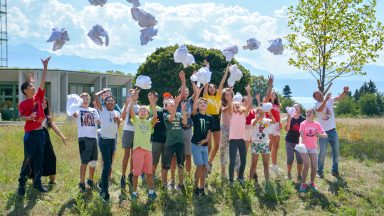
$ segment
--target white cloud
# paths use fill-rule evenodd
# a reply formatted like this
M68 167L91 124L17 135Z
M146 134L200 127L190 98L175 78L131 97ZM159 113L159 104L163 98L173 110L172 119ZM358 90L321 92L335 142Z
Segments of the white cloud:
M274 17L285 19L288 18L288 7L286 6L281 7L280 9L274 10L273 15L274 13Z

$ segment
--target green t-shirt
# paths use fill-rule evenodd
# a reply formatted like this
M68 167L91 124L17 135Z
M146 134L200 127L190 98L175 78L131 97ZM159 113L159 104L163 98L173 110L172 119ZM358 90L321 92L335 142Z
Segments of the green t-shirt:
M135 115L132 120L132 124L133 124L135 131L133 144L134 142L134 148L139 147L140 147L149 151L151 151L151 135L153 131L152 123L152 119L141 119L136 115Z
M168 112L164 112L164 120L166 128L166 140L165 145L168 146L175 145L173 144L180 143L184 143L183 138L182 118L182 114L180 112L176 112L174 120L171 122L168 120L170 116L170 113Z

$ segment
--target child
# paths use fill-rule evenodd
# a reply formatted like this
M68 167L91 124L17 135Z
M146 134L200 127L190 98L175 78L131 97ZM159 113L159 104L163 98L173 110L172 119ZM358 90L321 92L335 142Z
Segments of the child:
M250 107L251 102L247 107L241 106L241 100L232 102L232 99L229 103L230 110L229 111L231 115L230 123L229 138L229 157L230 161L229 170L229 181L232 186L234 179L234 169L236 161L236 157L237 151L239 151L240 157L240 166L238 174L238 180L242 187L245 183L244 178L244 172L246 164L246 146L244 138L245 134L246 116L247 116L251 106ZM250 95L250 88L248 85L246 88L248 95Z
M109 201L108 182L109 173L111 169L112 159L115 148L116 142L116 136L120 122L120 115L118 111L114 110L116 99L112 96L107 96L105 99L105 107L101 105L99 98L100 94L104 93L105 89L95 94L96 106L100 113L100 125L101 123L100 134L99 147L102 155L103 161L103 167L101 179L101 190L100 195L104 202Z
M264 171L264 175L266 183L270 182L269 181L269 159L270 155L269 140L269 128L275 121L273 116L269 119L264 117L264 112L261 107L256 108L255 118L251 121L252 129L252 142L251 147L252 161L250 169L250 179L254 179L256 183L258 180L256 171L258 159L258 155L261 154L262 156Z
M204 190L205 184L205 176L206 168L208 164L208 140L211 133L211 129L213 121L213 117L207 114L206 115L207 104L207 100L203 98L199 98L201 90L193 84L194 88L194 100L191 119L192 119L194 127L194 132L191 140L192 144L192 152L194 161L196 168L194 187L195 187L194 192L196 196L204 196L205 194Z
M45 118L45 115L42 107L45 91L44 87L46 78L47 68L50 58L49 56L46 60L41 60L43 64L43 71L40 85L38 91L35 93L35 88L31 80L22 84L21 86L21 90L26 97L26 99L20 103L18 108L21 118L26 121L24 128L25 133L24 136L24 160L20 171L19 186L17 191L18 195L23 196L25 195L26 188L25 188L28 175L31 171L31 161L34 161L34 174L35 178L34 183L34 188L43 193L48 191L46 187L41 182L42 167L44 154L45 136L42 124Z
M89 165L89 177L87 180L87 184L90 188L94 188L94 174L98 157L97 142L97 126L99 123L99 114L96 109L89 107L90 102L91 98L88 93L83 93L79 96L84 100L82 104L78 111L73 114L73 117L76 118L78 136L78 140L80 156L81 161L80 170L80 177L79 188L81 192L86 192L85 177L86 173L87 165Z
M135 130L135 134L133 142L135 147L132 152L133 176L133 191L131 195L131 200L136 200L138 197L137 188L138 182L138 178L142 173L146 173L146 180L148 184L149 188L148 198L152 199L156 199L156 194L154 190L153 173L153 161L151 147L151 135L153 130L153 126L157 123L157 116L155 99L151 93L148 97L153 114L153 119L147 119L149 114L149 109L145 106L140 106L138 111L138 115L135 115L133 105L137 100L139 91L136 90L131 104L129 107L129 111L131 118L131 120Z
M229 138L230 118L231 116L229 112L230 108L229 101L231 101L234 95L230 88L224 88L222 93L221 104L221 117L222 123L221 127L220 146L220 156L221 172L221 176L224 180L226 177L226 170L225 166L227 165L229 152L228 147L229 149Z
M43 125L43 129L45 133L44 159L43 161L42 172L43 170L42 176L49 176L49 186L52 186L56 184L55 180L56 170L56 158L52 143L51 142L49 133L48 129L53 129L54 132L61 138L65 145L66 145L66 138L55 124L52 119L49 108L49 104L47 98L44 98L42 105L43 110L46 117L42 124ZM33 172L32 170L30 177L34 179L33 165L32 167Z
M164 120L166 128L166 138L164 156L162 174L162 182L164 187L166 187L167 181L167 173L171 166L171 161L174 154L176 154L177 161L179 182L178 183L177 189L185 193L184 181L183 177L184 159L184 147L183 130L182 126L187 124L187 114L185 109L186 108L182 109L182 113L176 111L176 109L181 100L181 96L179 96L175 99L177 100L169 99L165 101L166 112L164 112Z
M317 188L314 182L315 180L317 168L317 145L318 137L327 138L327 135L320 124L314 121L314 111L311 109L306 109L306 120L300 124L300 134L302 142L305 146L305 152L300 152L304 165L302 173L302 178L300 188L300 192L306 192L308 186L313 190L317 192ZM309 168L310 165L311 169L310 178L310 182L309 186L305 183Z

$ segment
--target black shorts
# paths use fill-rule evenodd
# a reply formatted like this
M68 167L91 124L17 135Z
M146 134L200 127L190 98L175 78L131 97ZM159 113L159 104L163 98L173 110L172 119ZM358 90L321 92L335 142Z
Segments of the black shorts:
M87 164L91 161L98 160L98 153L97 144L97 140L96 138L80 137L78 139L80 154L81 164Z
M218 115L212 115L213 119L212 128L212 132L216 132L221 130L220 123L220 114Z
M164 157L162 161L163 163L163 168L167 170L170 169L171 165L172 158L174 154L176 154L177 162L177 166L180 166L178 167L183 168L184 166L184 143L177 143L170 146L165 146Z

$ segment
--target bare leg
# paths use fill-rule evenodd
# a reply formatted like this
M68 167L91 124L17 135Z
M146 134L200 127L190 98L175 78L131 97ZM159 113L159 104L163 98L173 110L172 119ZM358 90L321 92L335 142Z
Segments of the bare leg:
M264 171L265 181L268 182L269 180L269 159L270 155L268 154L262 154L263 163Z
M301 155L303 162L304 166L302 172L302 179L301 183L305 183L307 177L310 164L309 159L308 153L301 153Z
M179 180L178 185L184 185L184 171L182 167L178 167L178 174Z
M191 171L191 155L185 155L185 157L186 171L189 175Z
M156 189L155 188L154 186L153 175L151 174L146 174L146 180L148 184L148 188L152 190Z
M81 164L80 167L80 183L85 183L85 179L87 164Z
M175 180L175 176L176 164L176 155L174 155L172 156L171 167L171 180Z
M93 181L95 170L97 168L89 166L88 171L89 169L89 179Z
M213 132L213 147L212 147L210 152L209 153L209 164L212 164L215 157L219 148L220 138L220 131L215 131L217 132Z
M130 157L130 153L131 149L127 147L128 148L124 148L124 154L122 162L122 176L125 176L126 175L127 165L128 167L128 162Z
M252 160L250 169L250 173L249 177L251 181L252 180L254 175L256 172L257 165L258 159L258 154L252 154Z
M138 176L134 175L133 178L133 192L137 192L138 180Z

